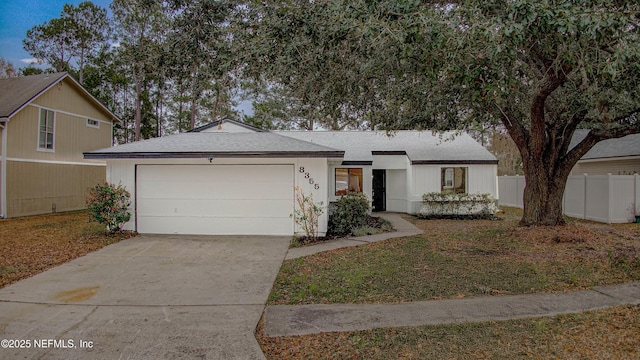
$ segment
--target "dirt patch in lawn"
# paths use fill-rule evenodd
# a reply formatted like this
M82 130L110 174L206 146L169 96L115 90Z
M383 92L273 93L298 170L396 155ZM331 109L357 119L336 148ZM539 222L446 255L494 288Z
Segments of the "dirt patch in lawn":
M106 235L103 227L96 223L90 222L87 211L52 214L0 220L0 287L34 275L108 245L136 235L131 232L124 232L113 235Z

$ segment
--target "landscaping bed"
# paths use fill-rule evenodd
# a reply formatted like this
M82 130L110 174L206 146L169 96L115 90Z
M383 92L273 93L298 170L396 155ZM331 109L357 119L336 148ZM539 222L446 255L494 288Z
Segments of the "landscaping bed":
M366 225L352 230L352 233L348 236L363 236L395 231L393 228L391 223L386 220L379 217L367 216ZM346 236L342 235L328 234L327 236L314 238L305 236L296 237L292 240L291 247L300 247L312 245L319 243L337 239Z
M133 236L134 232L120 232L113 235L107 235L103 226L89 221L88 211L79 211L0 220L0 287L34 275L108 245Z

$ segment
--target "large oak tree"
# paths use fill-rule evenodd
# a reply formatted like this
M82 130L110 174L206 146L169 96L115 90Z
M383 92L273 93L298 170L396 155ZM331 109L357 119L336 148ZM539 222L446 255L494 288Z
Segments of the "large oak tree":
M464 129L479 123L498 122L504 126L519 149L527 182L524 197L523 225L562 225L562 198L567 178L574 164L599 141L640 132L640 4L635 0L539 0L434 1L296 0L251 2L246 9L246 58L249 74L285 85L291 94L321 105L318 109L335 118L351 119L353 115L382 129L422 128L441 129ZM587 137L573 148L569 147L572 136L577 128L591 129Z

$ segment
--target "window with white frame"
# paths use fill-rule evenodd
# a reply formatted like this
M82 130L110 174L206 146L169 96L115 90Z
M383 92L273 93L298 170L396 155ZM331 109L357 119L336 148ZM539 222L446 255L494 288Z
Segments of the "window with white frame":
M38 146L38 150L54 150L54 132L55 126L54 111L45 109L40 109L39 127Z
M441 169L441 192L446 193L467 193L467 168L463 167L446 167Z
M89 127L99 128L99 121L97 120L91 119L87 119L86 125Z

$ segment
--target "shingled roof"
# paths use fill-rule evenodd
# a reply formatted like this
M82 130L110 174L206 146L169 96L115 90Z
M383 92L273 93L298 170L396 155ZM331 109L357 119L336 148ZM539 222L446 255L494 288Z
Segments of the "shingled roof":
M6 119L10 118L42 94L60 82L66 79L85 94L89 100L111 116L114 121L119 121L117 117L107 108L94 97L66 72L57 72L59 73L43 74L11 78L0 79L0 119Z
M116 159L139 158L197 158L220 157L322 157L343 158L344 151L267 132L218 133L206 132L190 132L120 145L105 149L92 151L84 154L86 159Z
M51 87L64 78L68 73L61 73L45 74L12 78L0 79L0 118L8 118L12 116L25 106Z
M580 160L612 158L635 156L640 156L640 134L633 134L620 138L604 140L598 143L583 156ZM571 149L586 137L590 130L584 129L575 130L570 146Z
M278 134L334 148L345 150L344 164L359 164L366 165L372 163L374 155L406 155L413 164L497 164L497 158L466 133L445 132L441 133L433 133L429 131L399 131L389 134L384 132L366 131L279 131Z

